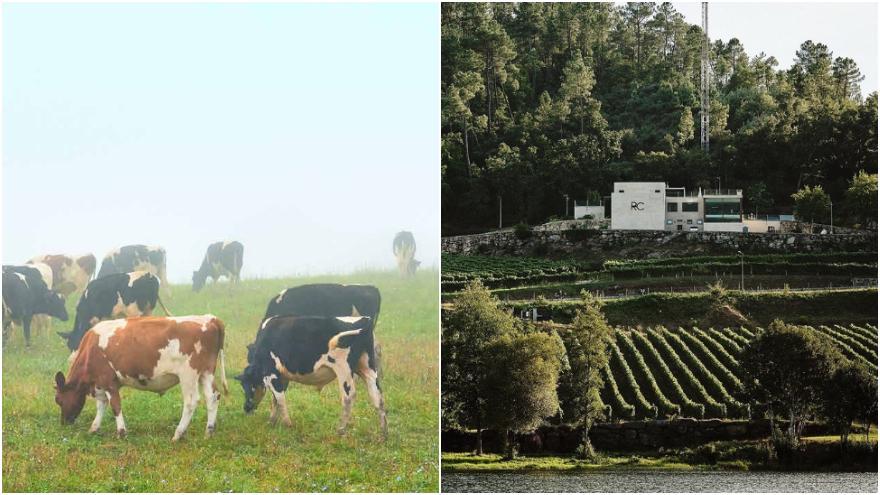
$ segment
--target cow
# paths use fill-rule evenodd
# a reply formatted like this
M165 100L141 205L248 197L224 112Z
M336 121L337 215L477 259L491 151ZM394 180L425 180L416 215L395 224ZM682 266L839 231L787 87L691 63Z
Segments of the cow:
M403 277L410 277L414 275L421 262L414 259L416 248L416 244L412 233L407 231L401 231L395 235L393 243L393 253L397 260L399 274Z
M244 411L247 415L253 413L268 390L272 397L270 422L276 425L279 419L287 426L292 425L286 405L284 392L291 381L320 388L333 381L337 380L343 409L337 432L341 435L346 432L355 398L355 373L364 380L371 403L378 412L383 439L387 434L387 422L384 400L380 386L374 351L373 331L374 323L369 317L307 317L285 315L270 317L263 322L254 343L249 346L247 367L236 378L243 388L245 397Z
M143 316L149 316L159 303L167 315L170 315L158 295L160 284L158 277L147 271L138 271L130 273L113 274L98 278L91 282L83 293L77 305L73 328L72 332L57 332L59 336L67 340L67 346L72 351L76 350L87 330L100 321L113 318Z
M227 276L233 284L240 282L240 273L243 261L243 245L237 241L224 241L211 244L208 248L202 263L198 270L193 272L193 291L199 292L204 286L209 275L215 283L222 276Z
M120 389L125 386L162 394L180 382L183 400L183 414L171 441L178 441L186 432L198 403L200 385L206 398L207 416L206 436L211 436L215 431L219 397L214 375L218 367L224 394L228 393L223 352L225 324L212 314L194 316L172 317L140 317L99 322L86 333L69 368L67 377L60 371L55 374L55 401L61 407L61 424L72 424L82 411L87 395L93 396L97 404L97 412L89 431L93 433L98 431L108 401L116 420L117 436L122 437L126 434L126 425L122 414Z
M55 317L62 321L67 321L68 317L63 296L47 287L40 273L36 268L26 265L17 266L3 265L2 270L2 286L4 309L3 332L3 342L7 339L13 321L21 322L25 339L26 346L29 347L31 339L30 328L34 315L45 314Z
M49 288L62 294L65 298L75 292L82 291L95 274L96 262L95 256L89 253L81 255L65 255L61 254L36 256L26 262L35 265L41 263L50 266L52 273L52 282Z
M156 246L136 245L128 245L117 249L107 254L102 261L98 274L98 278L111 274L141 271L148 271L158 277L163 286L170 295L170 289L166 276L166 264L167 260L164 248Z
M381 295L376 287L369 285L352 285L328 283L308 284L285 289L269 301L266 312L263 319L281 315L320 316L330 317L337 316L369 316L375 324L379 314L381 302Z
M39 271L42 279L46 286L51 289L53 288L53 272L51 267L45 263L37 262L33 263L29 261L26 266L31 266ZM40 329L48 329L50 326L50 319L49 315L43 314L34 315L32 322L34 328L38 334Z

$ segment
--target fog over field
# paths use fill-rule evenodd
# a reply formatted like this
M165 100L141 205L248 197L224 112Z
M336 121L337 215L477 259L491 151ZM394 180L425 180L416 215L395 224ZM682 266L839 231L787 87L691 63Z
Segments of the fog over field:
M243 278L395 267L391 246L396 231L412 230L423 266L439 265L438 37L437 6L193 5L20 5L5 6L3 20L3 264L18 264L37 254L93 252L99 260L109 251L124 244L159 244L167 250L169 280L186 283L200 263L209 242L239 239L245 246Z

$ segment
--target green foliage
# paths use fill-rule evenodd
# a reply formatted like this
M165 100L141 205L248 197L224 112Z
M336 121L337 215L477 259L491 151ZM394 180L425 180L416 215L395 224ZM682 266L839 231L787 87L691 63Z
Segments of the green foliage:
M486 386L480 398L487 404L485 418L487 426L506 433L506 457L515 458L515 446L509 440L510 433L534 431L545 418L558 414L559 404L556 390L565 353L565 349L558 336L537 332L501 334L485 346Z
M771 418L780 413L790 422L787 431L780 436L785 440L777 451L787 451L798 446L803 426L809 417L816 413L833 375L845 358L833 346L830 340L806 329L786 324L780 320L776 320L750 343L743 352L741 365L746 379L744 383L750 395L760 402L767 404L770 409Z
M474 281L462 292L453 309L444 314L442 333L442 387L444 414L444 426L482 430L487 426L487 403L485 398L489 393L488 376L497 364L486 355L487 346L500 337L515 333L518 324L512 316L498 307L497 302L479 281Z
M876 229L877 219L876 214L878 205L877 201L878 191L878 181L877 174L868 174L864 170L860 170L852 179L845 195L845 206L850 215L863 225L872 223Z
M589 430L593 423L604 416L604 407L600 395L604 382L602 371L607 367L609 360L608 346L613 337L613 333L601 311L601 301L583 291L582 296L582 307L578 309L572 324L559 332L565 346L569 367L569 371L563 375L559 385L564 421L583 428L581 451L584 457L591 457L595 455L588 436Z
M521 240L525 240L531 237L532 233L529 225L521 222L517 224L514 228L514 233L517 238Z
M854 420L867 420L876 417L877 403L877 378L876 367L872 373L863 363L851 361L842 365L834 371L825 390L821 406L821 415L840 433L842 448L846 450L848 439Z
M812 224L817 220L825 220L831 204L830 198L825 192L821 185L813 186L806 186L790 196L794 201L794 212L797 217L803 221L808 221Z
M761 53L750 55L738 40L710 40L709 49L713 70L709 81L711 153L703 154L695 137L699 107L701 29L688 23L670 4L552 3L517 3L444 3L441 8L441 130L444 234L497 225L497 197L503 197L505 225L522 218L533 225L561 212L564 193L581 200L590 191L609 192L614 181L661 180L691 188L710 187L720 175L726 187L747 189L760 176L764 189L750 189L745 196L750 210L759 212L775 204L785 211L791 204L792 185L821 184L836 202L842 199L849 179L861 170L873 175L877 170L877 93L861 98L861 71L849 56L834 57L828 47L816 41L803 42L790 69L781 72L778 61Z

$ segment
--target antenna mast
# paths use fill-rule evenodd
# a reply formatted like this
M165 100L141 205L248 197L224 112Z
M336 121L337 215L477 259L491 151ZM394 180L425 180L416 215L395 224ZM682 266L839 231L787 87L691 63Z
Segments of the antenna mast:
M708 2L702 2L702 22L703 36L701 54L701 104L700 119L701 133L700 137L701 141L701 147L704 153L708 153L709 149L709 57L708 14Z

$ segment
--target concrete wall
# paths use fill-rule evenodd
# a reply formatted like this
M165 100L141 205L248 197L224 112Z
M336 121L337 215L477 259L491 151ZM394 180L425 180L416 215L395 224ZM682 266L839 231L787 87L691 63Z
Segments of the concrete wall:
M665 223L665 183L659 182L627 182L627 183L614 183L614 189L611 195L611 228L615 230L629 229L636 230L663 230Z
M745 224L740 222L705 222L703 230L709 232L721 232L742 233Z
M698 231L703 230L703 226L701 221L703 218L703 203L702 198L694 197L672 197L666 196L666 202L667 206L666 219L673 222L665 224L665 230L670 231L678 231L678 225L681 225L683 231L690 231L690 227L696 227ZM697 203L697 211L693 212L689 212L683 211L683 203ZM668 212L668 206L671 202L676 204L676 212ZM687 220L690 220L690 225Z
M605 213L605 206L574 206L574 219L582 219L586 215L592 215L593 219L604 219Z

